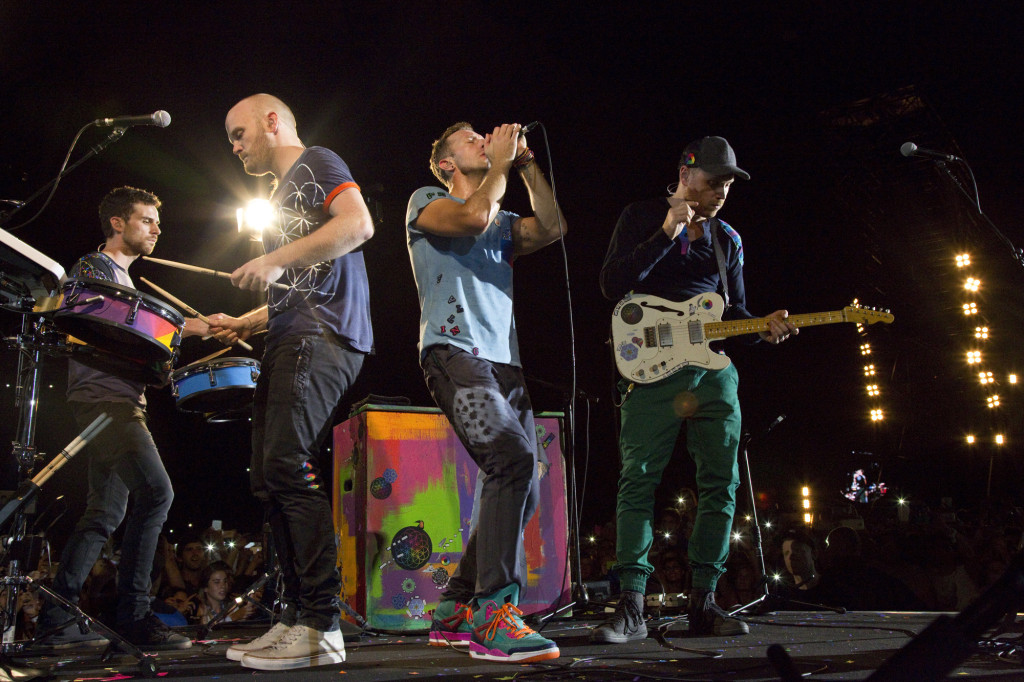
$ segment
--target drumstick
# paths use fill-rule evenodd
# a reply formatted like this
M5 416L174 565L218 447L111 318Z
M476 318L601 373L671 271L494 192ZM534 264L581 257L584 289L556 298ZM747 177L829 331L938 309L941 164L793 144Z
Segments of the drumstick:
M146 256L142 256L142 259L164 265L189 271L230 279L232 277L229 273L173 261ZM281 283L274 282L268 286L283 290L290 290L290 287Z
M180 307L187 313L196 317L207 324L211 324L209 319L187 304L145 278L140 276L141 281L149 286L164 297ZM236 344L252 352L253 347L241 339L237 339Z

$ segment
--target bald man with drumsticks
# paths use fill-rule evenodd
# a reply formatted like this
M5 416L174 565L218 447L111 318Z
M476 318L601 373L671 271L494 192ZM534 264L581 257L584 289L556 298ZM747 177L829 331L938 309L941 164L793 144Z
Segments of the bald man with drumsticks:
M343 159L323 147L305 147L298 136L295 117L287 105L273 95L257 94L240 101L227 114L225 125L231 147L249 175L274 175L271 199L278 222L263 233L265 253L231 272L231 281L241 289L268 292L268 305L236 317L220 314L209 315L210 332L228 344L265 329L268 337L254 398L251 479L253 494L264 503L284 579L284 611L280 621L255 641L231 646L227 656L247 667L265 670L293 669L343 662L346 656L339 621L340 580L328 485L322 479L317 459L321 444L329 433L335 408L356 378L373 345L367 277L360 246L373 236L373 224L359 189Z

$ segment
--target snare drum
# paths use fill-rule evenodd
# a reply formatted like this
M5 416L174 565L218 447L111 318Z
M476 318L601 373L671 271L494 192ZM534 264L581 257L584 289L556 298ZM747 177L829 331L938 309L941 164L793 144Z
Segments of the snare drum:
M183 411L205 413L211 416L211 420L223 420L224 415L243 415L251 405L255 388L260 372L260 361L243 357L224 357L186 366L173 371L171 378L177 408Z
M165 363L175 358L184 326L184 318L177 310L155 298L116 283L91 279L70 279L64 284L59 309L52 314L53 324L71 336L97 349L123 358L135 364Z

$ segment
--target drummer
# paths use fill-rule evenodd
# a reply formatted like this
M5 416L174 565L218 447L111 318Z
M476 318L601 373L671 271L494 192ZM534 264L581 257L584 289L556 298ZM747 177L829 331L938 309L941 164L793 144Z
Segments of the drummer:
M171 631L154 615L150 607L150 575L158 539L173 499L172 485L147 426L145 384L89 367L69 358L67 399L80 430L105 411L113 420L87 447L89 488L86 509L64 549L53 589L67 600L77 602L85 580L106 541L123 520L131 497L131 509L125 529L118 572L118 595L115 630L142 650L183 649L192 646L189 638ZM127 269L139 256L151 254L160 235L159 200L152 192L125 186L113 190L100 202L99 215L105 241L97 250L85 255L71 268L70 277L108 280L122 286L135 288ZM92 631L83 634L75 622L61 629L43 643L63 648L106 645L107 639ZM71 618L58 603L48 603L38 618L37 633L52 629ZM182 336L205 334L208 327L196 318L187 318Z

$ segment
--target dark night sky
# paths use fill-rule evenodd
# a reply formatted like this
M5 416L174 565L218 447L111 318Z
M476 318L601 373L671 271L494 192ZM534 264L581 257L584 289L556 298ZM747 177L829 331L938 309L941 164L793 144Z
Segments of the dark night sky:
M267 183L244 175L225 138L223 115L236 100L260 90L276 94L293 107L303 142L331 147L349 163L379 222L366 251L378 351L349 398L375 392L431 404L416 363L417 305L402 226L406 199L419 186L435 183L426 166L430 143L449 123L465 118L484 131L501 122L541 120L549 135L529 138L546 168L553 161L555 184L571 230L566 242L576 350L572 350L563 254L556 246L516 262L517 318L526 373L551 383L570 384L574 356L580 388L601 401L577 406L577 455L581 474L589 451L584 520L609 519L617 466L610 395L613 377L603 342L612 305L598 292L597 275L617 215L632 200L659 195L672 180L681 148L705 133L727 136L753 180L737 183L722 214L744 237L749 308L760 315L784 307L795 313L839 309L859 295L863 303L892 309L898 322L871 335L890 395L892 419L876 430L867 425L858 336L847 324L810 329L781 347L736 350L747 427L755 431L783 412L789 417L754 453L754 479L781 498L805 480L829 492L865 457L882 465L889 484L928 498L951 494L964 503L984 493L985 455L967 456L959 441L980 400L963 367L954 286L939 285L935 259L950 257L957 234L1001 280L987 301L1005 310L1004 331L1020 321L1016 293L1022 274L987 231L939 223L921 229L906 218L938 200L903 190L910 168L941 181L927 166L897 156L901 138L881 141L877 160L827 127L823 112L911 87L928 107L931 124L921 135L953 145L972 165L987 214L1013 242L1021 241L1013 170L1022 137L1021 13L1016 3L814 1L696 5L681 3L546 3L202 3L185 11L180 3L30 3L13 0L0 6L0 129L6 152L0 158L0 198L26 198L55 175L77 129L94 118L168 110L174 120L169 128L140 127L66 177L39 218L15 234L67 267L101 240L94 213L102 194L121 183L149 188L164 200L159 257L229 270L244 262L249 248L236 234L233 208ZM151 425L179 495L169 521L174 528L222 517L227 527L254 528L258 514L246 491L247 431L244 424L209 426L176 411L168 392L150 390ZM251 301L227 283L139 262L131 274L152 279L204 312L243 313ZM53 454L75 435L63 403L63 361L47 360L37 443ZM63 493L81 496L85 462L75 461L43 493L44 503ZM562 409L560 393L538 384L531 388L537 409ZM971 222L949 184L939 186L957 221ZM1 443L13 437L15 416L7 390ZM997 484L1018 479L1020 469L1005 460L997 464ZM526 192L514 181L505 206L523 211ZM1007 423L1020 434L1020 401L1007 400ZM181 352L189 360L215 349L190 339ZM73 160L103 137L92 128L79 141ZM15 352L1 355L5 381L14 375ZM1011 368L1018 360L1011 342L999 362ZM36 200L13 220L18 224L43 206ZM677 486L689 475L682 465L669 474ZM8 332L18 319L6 312Z

